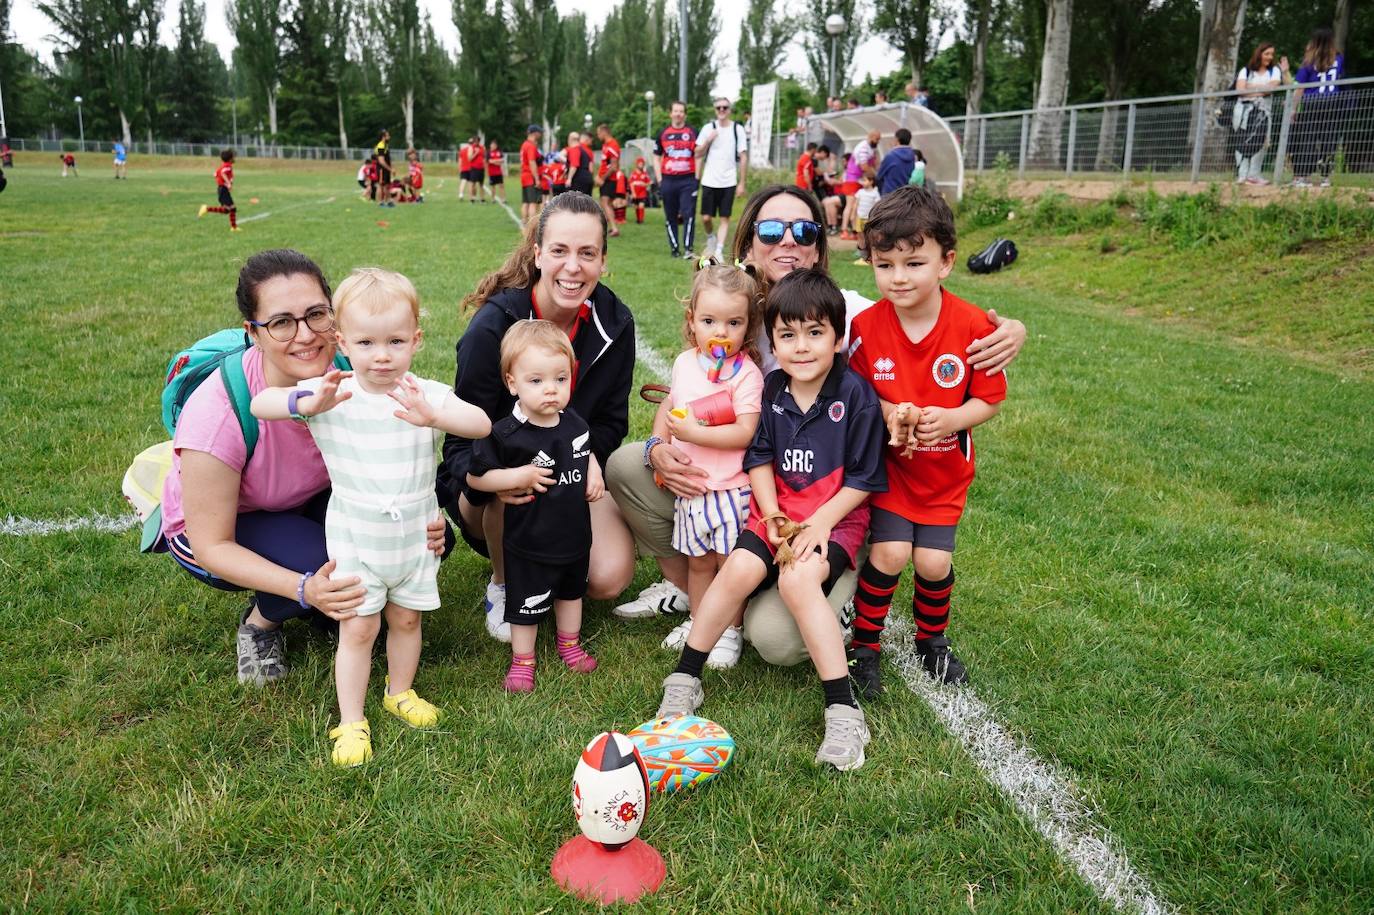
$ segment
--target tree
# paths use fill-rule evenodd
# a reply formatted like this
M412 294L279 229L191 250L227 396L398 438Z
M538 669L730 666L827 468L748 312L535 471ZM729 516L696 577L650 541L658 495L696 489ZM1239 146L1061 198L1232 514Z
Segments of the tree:
M528 120L543 125L547 134L552 131L551 117L568 102L573 81L565 71L565 29L553 0L511 0L514 57L512 67L526 84L524 92L528 100Z
M755 85L771 82L776 78L788 45L801 25L797 18L779 14L776 9L776 0L750 0L748 9L741 24L741 32L737 50L738 60L737 64L743 89L751 89Z
M892 46L902 51L910 68L911 78L918 86L922 84L924 69L929 60L931 49L938 46L940 38L951 23L953 13L942 4L928 0L877 0L872 28L885 37Z
M405 141L408 148L414 146L414 115L415 95L420 73L420 60L424 52L424 39L417 0L375 0L369 4L369 17L383 50L384 74L391 94L400 105L404 121Z
M852 66L853 56L861 35L865 30L857 0L833 0L822 13L808 18L808 30L803 39L804 51L819 93L825 95L829 86L832 63L836 84L836 91L842 95L849 82L849 71ZM825 30L825 19L834 14L842 15L847 25L846 32L835 42ZM832 61L832 44L836 50Z
M991 22L992 0L974 0L968 10L974 21L971 72L966 99L966 117L971 117L981 112L985 78L986 55Z
M713 51L715 38L720 32L720 22L715 12L715 0L688 0L687 68L688 72L687 86L689 99L705 98L709 95L716 81L718 67ZM671 66L671 73L676 77L679 58L680 39L677 16L667 17L667 40L662 59ZM665 88L665 95L672 96L672 91Z
M275 144L278 131L277 110L277 99L281 78L283 26L282 11L277 0L229 0L226 4L226 20L238 43L237 56L248 73L256 101L264 107L268 118L269 134Z
M219 54L205 42L205 4L196 0L181 0L179 13L177 42L170 60L170 80L165 98L168 108L177 126L178 139L203 142L219 135L219 120L216 108L217 96L216 87L225 83L224 66Z
M1048 4L1039 88L1031 140L1031 158L1039 164L1048 165L1057 164L1061 148L1061 133L1063 111L1046 111L1061 107L1067 102L1073 0L1051 0Z
M454 0L452 13L462 41L456 80L464 101L468 122L460 126L482 136L493 135L503 142L515 139L519 114L524 104L521 89L509 65L512 54L510 33L505 19L501 0L468 0Z

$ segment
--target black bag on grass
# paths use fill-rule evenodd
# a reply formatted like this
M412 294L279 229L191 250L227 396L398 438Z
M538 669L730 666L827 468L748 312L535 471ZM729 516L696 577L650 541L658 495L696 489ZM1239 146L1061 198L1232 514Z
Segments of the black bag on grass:
M1012 263L1017 259L1018 251L1014 241L999 237L981 251L969 257L967 261L967 266L970 272L977 274L985 274L995 272Z

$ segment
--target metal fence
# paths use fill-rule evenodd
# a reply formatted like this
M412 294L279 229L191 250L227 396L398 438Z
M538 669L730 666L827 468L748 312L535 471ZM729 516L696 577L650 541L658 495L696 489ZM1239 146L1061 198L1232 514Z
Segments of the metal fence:
M372 146L349 148L258 144L240 137L240 144L236 145L228 139L212 143L195 143L164 141L132 141L127 148L130 155L218 156L223 148L234 147L238 158L270 158L304 160L344 160L360 162L372 154ZM15 152L37 152L110 153L112 144L107 140L47 139L11 138L7 141ZM457 158L455 149L437 150L419 149L418 153L422 162L453 162ZM393 158L397 158L398 147L393 147Z
M1319 181L1333 174L1374 174L1374 76L1323 84L1287 85L1252 101L1235 91L1117 101L946 119L962 142L966 169L981 172L1007 163L1020 175L1131 174L1143 172L1195 182L1223 177L1278 183L1290 176Z

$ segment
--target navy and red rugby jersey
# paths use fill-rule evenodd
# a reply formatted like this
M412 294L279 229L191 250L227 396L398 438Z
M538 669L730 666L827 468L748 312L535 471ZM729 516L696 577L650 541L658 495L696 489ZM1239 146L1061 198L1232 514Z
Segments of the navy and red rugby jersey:
M912 342L902 327L894 305L885 298L854 317L850 329L850 367L863 376L882 399L892 403L909 402L919 407L957 408L973 397L995 405L1007 397L1006 373L990 376L985 371L968 369L966 347L995 329L985 312L942 288L941 311L933 327L920 342ZM919 445L910 457L902 457L902 448L885 445L889 484L887 492L873 498L873 505L918 524L951 525L959 522L975 472L975 456L971 430L964 430L930 445Z
M779 507L791 520L804 522L844 487L879 493L888 487L882 453L886 434L878 399L871 386L845 365L842 356L837 356L814 404L803 414L788 389L789 378L782 369L772 371L765 380L761 417L756 434L743 459L744 470L772 463ZM864 522L856 529L857 538L840 536L840 528L852 525L837 525L830 538L841 544L852 559L867 530L867 505L861 507ZM751 497L747 527L767 544L768 538L756 497Z
M670 125L660 132L655 144L655 154L662 157L661 173L660 177L686 176L695 174L695 151L697 135L695 130L689 126L677 128Z

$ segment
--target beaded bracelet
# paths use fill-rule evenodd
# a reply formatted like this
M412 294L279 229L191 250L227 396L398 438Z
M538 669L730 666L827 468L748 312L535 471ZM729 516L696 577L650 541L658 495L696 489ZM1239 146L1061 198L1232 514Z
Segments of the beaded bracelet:
M304 592L307 580L315 574L314 572L307 572L302 575L297 587L297 597L299 605L304 608L309 610L310 606L305 599Z

